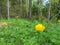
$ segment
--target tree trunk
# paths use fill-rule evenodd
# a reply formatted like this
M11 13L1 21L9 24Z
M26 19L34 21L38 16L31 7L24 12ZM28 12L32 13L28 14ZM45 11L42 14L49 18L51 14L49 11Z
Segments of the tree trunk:
M33 17L32 16L32 0L29 0L29 15L30 13L29 18Z
M41 10L42 6L41 8L42 4L42 0L37 0L38 2L38 11L39 19L42 20L42 8Z
M0 0L0 19L2 16L2 0Z
M22 15L22 0L20 0L20 15Z
M40 0L37 0L38 6L38 15L40 15Z
M48 22L50 20L51 14L51 1L50 1L48 13Z
M26 0L26 17L28 17L28 10L29 0Z
M10 18L10 12L9 8L10 8L9 0L7 0L7 4L8 10L8 22Z

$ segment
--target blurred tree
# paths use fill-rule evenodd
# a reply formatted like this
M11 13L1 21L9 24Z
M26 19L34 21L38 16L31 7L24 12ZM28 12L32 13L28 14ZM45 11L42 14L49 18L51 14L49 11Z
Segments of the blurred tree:
M20 15L22 15L22 0L20 0Z
M8 20L10 20L10 5L9 0L7 0L7 5L8 9L7 7L8 13Z
M2 17L2 13L1 15L2 11L2 0L0 0L0 18Z
M30 16L28 15L29 9L29 0L26 0L26 17Z
M33 17L32 16L32 0L29 0L29 18Z
M0 3L0 16L2 14L3 17L7 17L7 14L10 14L10 17L14 17L18 15L18 16L21 16L21 17L29 17L29 18L32 18L32 16L35 16L36 15L36 17L38 17L38 18L46 17L46 20L48 18L49 21L52 16L52 18L55 18L56 16L60 15L60 11L59 10L60 10L60 6L59 5L60 5L59 0L49 0L50 2L48 5L47 2L46 3L47 5L45 7L43 3L43 0L9 0L10 2L8 3L9 6L9 3L10 3L10 7L8 7L8 10L7 10L7 4L6 4L8 0L0 0L1 3ZM7 13L7 11L9 12L8 10L10 10L10 13ZM2 4L2 8L1 8L1 4ZM2 13L1 13L1 10L2 10ZM9 9L9 8L11 8ZM8 16L9 17L9 15ZM41 16L43 16L41 17Z

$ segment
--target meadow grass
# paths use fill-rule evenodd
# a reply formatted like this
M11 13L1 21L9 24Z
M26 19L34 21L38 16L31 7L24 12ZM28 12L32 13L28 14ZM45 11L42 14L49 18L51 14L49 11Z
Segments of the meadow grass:
M37 20L32 21L24 19L10 19L9 23L10 22L12 23L7 25L8 26L4 26L0 27L0 45L60 45L60 23L51 23L53 22L48 23L45 21L39 22L41 21L35 21ZM36 24L40 24L39 23L43 24L46 28L44 32L39 32L35 30L35 28ZM8 22L8 20L5 20L3 18L0 22L4 22L2 21Z

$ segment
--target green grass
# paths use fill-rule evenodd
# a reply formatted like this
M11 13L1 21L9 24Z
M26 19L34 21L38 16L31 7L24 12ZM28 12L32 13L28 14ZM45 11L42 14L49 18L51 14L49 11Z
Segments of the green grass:
M12 19L9 21L13 23L12 24L5 27L1 27L0 30L0 45L60 45L60 23L48 23L45 21L39 22L41 21L35 21L37 20L32 21L24 19ZM35 29L35 25L39 23L42 23L46 28L44 32L37 32ZM0 21L4 21L8 22L8 21L3 19L3 20Z

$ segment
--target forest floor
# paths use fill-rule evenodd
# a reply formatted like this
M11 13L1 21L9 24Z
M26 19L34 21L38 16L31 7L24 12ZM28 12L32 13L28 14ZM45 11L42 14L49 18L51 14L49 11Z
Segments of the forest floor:
M40 22L40 21L33 20L35 21L31 21L24 19L10 19L9 23L7 20L0 20L0 45L43 45L41 44L48 45L60 45L60 23L48 23L44 21ZM35 29L36 24L40 24L39 23L43 24L45 27L45 28L44 32L37 32Z

